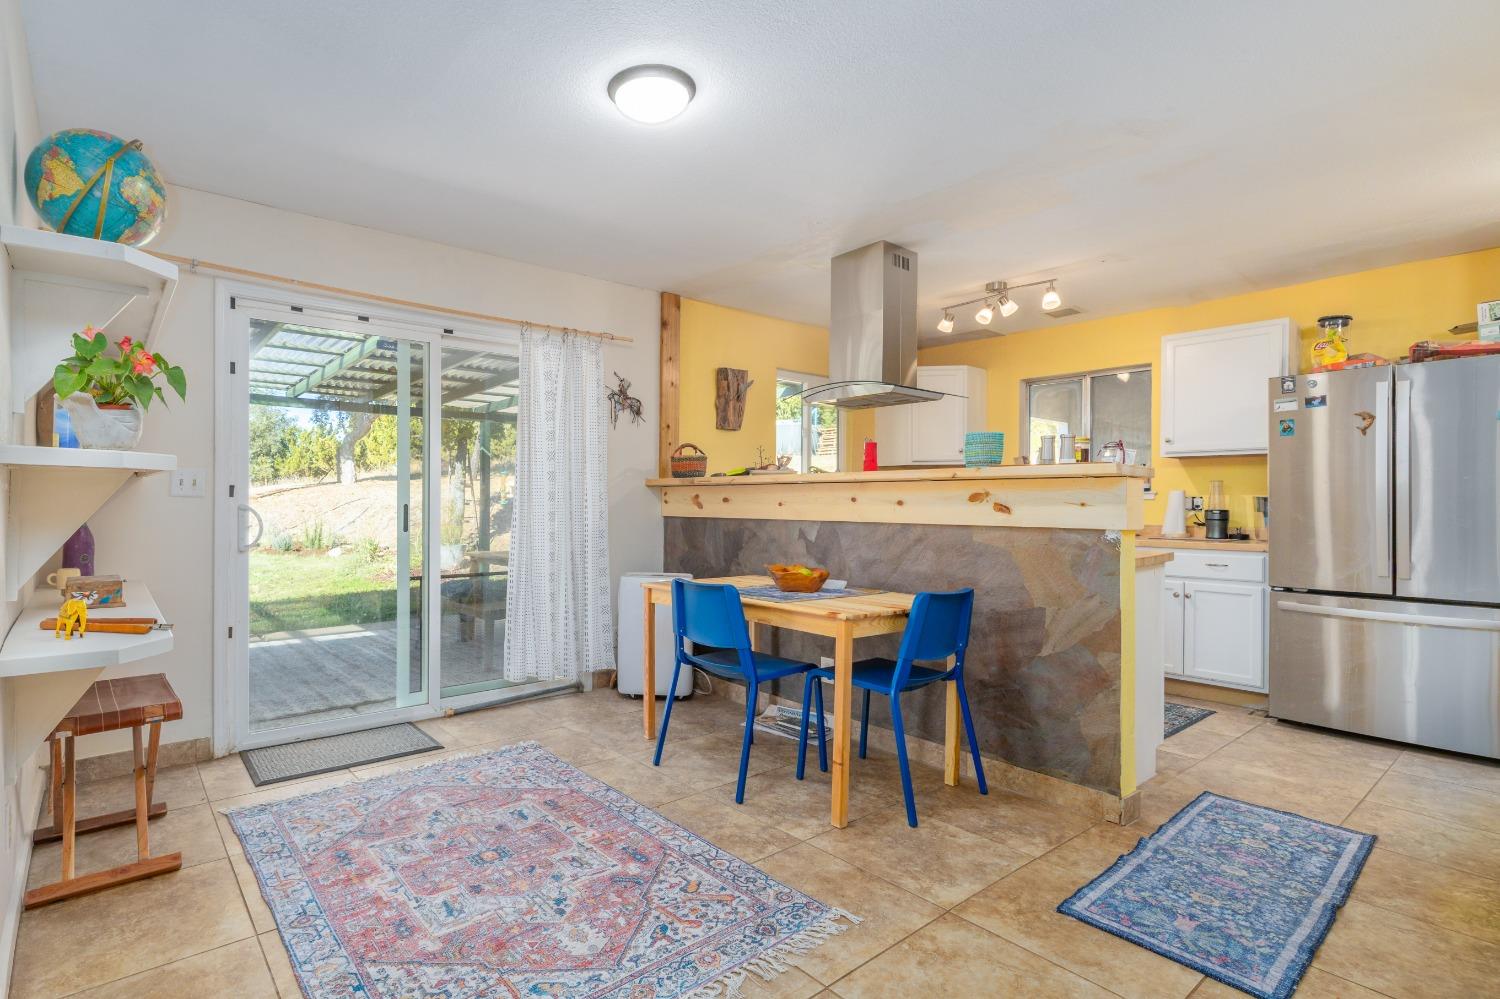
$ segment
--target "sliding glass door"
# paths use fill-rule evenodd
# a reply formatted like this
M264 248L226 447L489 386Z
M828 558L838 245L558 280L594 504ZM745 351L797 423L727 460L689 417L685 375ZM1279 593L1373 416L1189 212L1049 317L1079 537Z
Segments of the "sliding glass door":
M327 724L427 702L427 664L422 637L422 594L428 560L424 556L424 484L429 470L423 414L429 345L360 326L248 316L247 488L238 509L247 603L245 731L251 737Z
M220 522L228 571L222 578L232 728L225 741L234 748L250 748L424 717L571 685L506 679L505 654L512 509L515 493L520 350L514 339L367 318L335 309L225 297L223 349L229 353L218 434L226 483Z

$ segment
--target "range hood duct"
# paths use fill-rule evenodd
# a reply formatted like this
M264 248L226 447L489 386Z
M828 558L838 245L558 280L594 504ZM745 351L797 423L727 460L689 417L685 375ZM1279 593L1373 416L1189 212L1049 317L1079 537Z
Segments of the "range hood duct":
M914 387L917 364L917 254L894 244L882 241L833 257L831 264L831 307L829 337L830 382L805 390L804 399L831 402L842 408L869 408L936 400L944 393Z

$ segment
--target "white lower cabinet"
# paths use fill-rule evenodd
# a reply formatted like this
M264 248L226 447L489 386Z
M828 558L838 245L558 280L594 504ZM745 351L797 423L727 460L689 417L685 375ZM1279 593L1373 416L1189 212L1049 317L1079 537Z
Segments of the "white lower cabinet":
M1236 553L1228 564L1222 555L1206 559L1203 552L1179 552L1166 567L1168 573L1162 584L1163 673L1191 681L1262 691L1266 690L1268 593L1265 583L1251 580L1264 579L1264 554ZM1214 578L1225 571L1248 578L1235 579Z

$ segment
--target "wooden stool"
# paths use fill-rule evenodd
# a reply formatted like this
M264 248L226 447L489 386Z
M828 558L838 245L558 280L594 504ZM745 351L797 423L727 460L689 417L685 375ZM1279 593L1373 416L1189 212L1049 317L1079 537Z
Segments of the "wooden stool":
M61 880L26 892L24 906L29 909L180 869L181 853L151 858L148 843L148 820L166 814L166 804L152 802L162 722L183 718L182 704L162 673L96 681L51 733L51 825L34 831L34 844L62 840ZM78 820L76 816L75 742L77 737L128 728L132 730L135 791L135 808ZM138 861L75 877L75 835L134 823L136 827ZM150 725L149 746L143 753L142 727Z

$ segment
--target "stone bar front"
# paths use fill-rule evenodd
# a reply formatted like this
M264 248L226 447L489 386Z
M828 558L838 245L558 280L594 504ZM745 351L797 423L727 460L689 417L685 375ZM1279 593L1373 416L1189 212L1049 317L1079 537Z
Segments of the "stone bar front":
M763 573L767 563L800 563L823 567L850 585L911 592L972 586L977 593L966 675L983 755L1007 765L992 781L1070 804L1088 803L1115 818L1134 789L1133 623L1121 613L1123 588L1134 586L1134 532L1141 529L1143 486L1150 469L1098 463L1065 465L649 480L659 492L666 523L664 568L700 577ZM931 687L904 696L908 735L941 745L945 708L943 691ZM775 654L816 662L832 653L831 640L783 631L775 636ZM899 636L861 639L855 657L895 657ZM891 726L883 698L872 699L872 726ZM784 684L777 694L792 701L800 697L800 684Z

